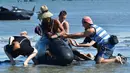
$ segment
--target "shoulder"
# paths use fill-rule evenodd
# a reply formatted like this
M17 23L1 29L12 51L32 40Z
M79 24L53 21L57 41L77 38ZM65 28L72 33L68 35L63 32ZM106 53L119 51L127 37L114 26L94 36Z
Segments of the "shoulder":
M69 25L68 21L65 20L64 23L65 24Z
M63 23L63 26L69 26L68 20L67 22L66 19Z
M59 21L59 18L58 18L53 19Z
M95 33L95 29L93 28L88 28L90 29L86 29L84 32L85 35L90 35L94 33Z
M60 25L60 21L56 19L52 19L54 23L55 24Z
M91 27L86 31L90 31L88 32L93 33L95 32L95 28Z
M52 19L52 21L57 23L58 21L58 19Z

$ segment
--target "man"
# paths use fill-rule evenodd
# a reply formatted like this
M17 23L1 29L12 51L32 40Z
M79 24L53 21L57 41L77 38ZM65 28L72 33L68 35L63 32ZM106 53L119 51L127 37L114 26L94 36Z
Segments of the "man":
M75 56L75 60L81 60L79 59L83 60L81 59L86 60L93 60L91 59L92 55L93 54L84 54L75 49L72 48L72 46L70 45L72 45L70 37L69 39L63 38L62 38L70 47L70 49L71 47L74 54ZM59 16L59 18L57 19L62 25L66 33L69 33L69 24L67 20L66 21L67 16L67 12L65 10L61 10L63 11L60 11Z
M38 59L39 63L43 63L45 57L46 51L47 51L50 40L50 38L57 38L65 34L65 31L62 25L58 20L50 18L54 15L47 9L49 8L45 5L43 5L42 7L41 5L40 11L41 9L41 13L39 15L38 13L38 18L41 22L41 24L37 27L35 29L35 33L36 33L41 36L40 40L36 43L36 47L38 50L38 54L36 58Z
M114 47L115 45L109 43L109 40L110 36L103 28L98 26L94 24L93 25L92 19L88 16L86 16L82 18L82 24L85 29L85 31L83 32L81 32L73 34L67 34L62 37L69 38L77 38L86 37L90 37L92 41L90 43L86 44L81 44L77 46L86 47L86 46L88 47L94 45L96 43L98 45L97 50L98 51L96 56L95 59L95 60L97 64L101 63L105 63L118 62L123 63L122 60L123 59L119 56L115 58L109 58L112 56L114 49Z
M26 60L24 62L24 67L28 66L28 62L32 59L35 64L36 64L36 61L34 57L37 55L37 50L31 46L30 40L27 38L27 33L28 32L24 31L20 33L20 36L11 36L9 39L9 44L4 47L4 50L6 54L9 58L11 62L12 65L15 65L15 62L13 58L15 58L19 56L19 55L28 56Z
M67 16L67 12L65 10L61 10L63 11L60 11L59 16L59 18L57 19L62 25L66 33L69 33L69 24L67 20L66 21Z

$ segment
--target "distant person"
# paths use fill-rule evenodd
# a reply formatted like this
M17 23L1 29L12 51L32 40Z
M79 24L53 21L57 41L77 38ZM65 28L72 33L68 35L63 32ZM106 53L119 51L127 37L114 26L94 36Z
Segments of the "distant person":
M7 44L4 48L6 54L10 60L12 65L15 65L15 62L13 58L15 58L19 56L20 55L27 56L27 59L25 60L23 66L24 64L24 67L28 66L28 62L32 59L35 65L37 62L35 59L36 54L37 56L37 50L31 46L31 43L27 36L27 32L25 31L24 31L20 33L20 36L11 36L9 39L9 44Z
M73 34L67 34L63 36L66 38L77 38L86 37L90 37L92 41L90 43L82 44L77 44L77 46L84 47L88 47L94 45L96 42L98 47L96 47L97 49L97 53L95 59L95 60L97 64L102 63L106 63L117 62L123 64L123 60L122 57L118 56L115 58L109 58L112 56L114 49L115 44L114 44L109 41L110 37L110 35L101 27L97 25L93 24L92 19L88 16L86 16L82 18L82 24L85 29L85 31L83 32L81 32ZM113 42L115 42L114 40Z

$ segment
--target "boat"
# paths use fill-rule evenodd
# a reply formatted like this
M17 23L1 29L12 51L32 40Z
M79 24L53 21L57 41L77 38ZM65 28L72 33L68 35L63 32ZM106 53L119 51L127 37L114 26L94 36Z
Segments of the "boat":
M34 6L32 10L27 10L19 8L15 6L12 6L12 9L10 10L2 6L0 6L0 20L30 20L31 16L34 14L35 6Z

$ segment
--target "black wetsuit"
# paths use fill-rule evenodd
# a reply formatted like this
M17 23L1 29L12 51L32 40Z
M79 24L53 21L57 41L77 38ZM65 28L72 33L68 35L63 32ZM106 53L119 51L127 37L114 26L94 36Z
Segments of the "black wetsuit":
M12 55L13 58L16 58L17 56L19 56L19 55L23 55L23 56L29 56L30 54L32 54L33 51L34 51L34 48L32 47L30 42L29 39L26 38L26 37L23 36L13 36L14 37L13 43L14 41L18 41L20 43L21 42L21 44L20 44L20 48L14 51L13 51L13 44L12 45L6 45L6 49L8 53L10 53ZM22 41L22 42L21 41Z

